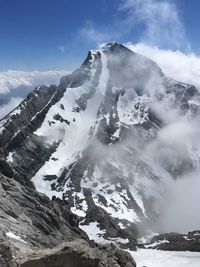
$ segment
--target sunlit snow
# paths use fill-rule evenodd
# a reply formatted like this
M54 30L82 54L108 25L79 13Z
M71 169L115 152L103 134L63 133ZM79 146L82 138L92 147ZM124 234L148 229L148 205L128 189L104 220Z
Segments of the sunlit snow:
M189 267L199 267L200 265L200 253L194 252L178 252L174 251L172 252L168 251L164 251L147 249L139 249L137 252L129 251L133 257L137 264L137 267Z

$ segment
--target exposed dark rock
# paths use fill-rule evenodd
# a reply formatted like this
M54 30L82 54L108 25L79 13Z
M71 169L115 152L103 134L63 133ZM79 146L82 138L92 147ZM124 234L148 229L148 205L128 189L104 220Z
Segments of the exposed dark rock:
M70 121L68 121L68 120L63 118L60 114L55 114L53 118L56 120L61 121L59 122L64 122L69 125L70 125Z
M8 177L11 177L9 178L13 177L14 173L12 169L8 163L8 162L0 158L0 167L1 173Z
M57 176L55 175L45 175L44 178L44 180L52 181L57 179Z
M150 240L152 241L146 245L151 248L155 249L173 251L185 251L200 252L200 231L192 231L194 232L190 232L186 235L175 233L168 233L155 236Z
M65 108L63 104L60 104L60 108L64 110L65 110Z
M17 267L16 261L15 263L13 258L14 254L14 252L8 240L6 240L6 236L1 232L0 233L0 267Z
M5 232L12 232L19 236L23 236L23 240L27 242L29 247L52 247L57 245L66 240L69 241L81 236L87 240L88 239L85 233L78 228L78 222L74 223L76 216L71 213L67 204L59 199L56 198L52 201L47 197L36 192L31 182L27 182L23 185L14 178L16 177L9 178L1 174L0 175L1 182L0 185L0 194L1 198L0 213L0 218L1 230Z

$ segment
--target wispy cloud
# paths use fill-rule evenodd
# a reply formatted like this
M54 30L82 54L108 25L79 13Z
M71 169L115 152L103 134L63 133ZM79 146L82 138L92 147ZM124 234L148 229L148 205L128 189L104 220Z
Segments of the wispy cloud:
M135 42L135 29L139 30L141 35L137 36L137 41L139 41L151 45L156 45L160 47L165 47L176 49L184 46L184 49L187 45L187 41L184 27L177 6L169 0L124 0L118 2L120 3L116 12L115 19L108 25L97 25L91 21L86 22L79 31L79 35L86 40L98 43L110 41L110 40L121 39L125 36L133 37Z
M156 0L125 0L120 7L120 11L124 11L127 13L127 17L124 22L127 28L128 26L131 32L137 24L143 26L143 30L141 34L140 40L151 45L157 45L163 47L173 47L177 48L181 47L183 43L186 40L184 27L182 22L180 16L177 6L169 0L162 0L164 1Z
M98 44L103 42L107 42L114 38L115 37L117 37L116 33L115 35L115 30L114 32L108 27L102 25L101 27L98 27L94 22L90 21L86 21L85 23L79 31L79 36L87 41L92 42Z

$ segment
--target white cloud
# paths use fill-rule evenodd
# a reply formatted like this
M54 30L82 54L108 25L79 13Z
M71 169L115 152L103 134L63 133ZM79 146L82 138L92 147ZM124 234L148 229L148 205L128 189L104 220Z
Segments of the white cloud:
M183 233L187 233L188 231L195 230L199 229L200 219L199 208L198 204L200 200L199 188L200 184L199 177L199 172L194 173L185 175L180 179L174 180L167 184L166 195L165 193L164 203L160 203L162 212L161 223L163 228L165 232L169 232L174 231Z
M156 0L125 0L119 9L127 12L126 20L123 24L131 30L133 30L135 26L139 24L144 28L141 35L140 40L151 45L157 45L160 47L173 47L177 48L182 46L183 42L185 46L185 34L184 27L181 21L177 6L169 0L162 0L164 1Z
M200 88L200 57L192 53L185 53L178 51L166 50L160 49L156 47L152 47L141 43L135 44L128 43L127 46L132 50L137 53L141 54L150 58L157 63L162 70L167 76L179 81L187 83L192 84Z
M16 107L18 106L23 99L19 97L11 97L10 101L6 104L0 106L0 119L4 117L6 115Z
M166 124L159 132L154 141L147 145L143 151L144 155L149 158L153 166L159 166L158 170L160 177L166 177L163 190L163 201L158 200L160 216L157 221L158 225L158 231L165 232L175 231L182 232L192 231L198 228L200 220L200 210L196 205L200 200L199 190L200 182L199 178L200 160L200 144L199 140L200 128L199 129L200 116L192 117L179 112L179 109L174 109L169 105L168 107L167 95L160 101L156 102L156 100L152 103L152 107L156 113L161 117ZM141 43L137 44L128 43L128 47L135 52L147 56L156 62L161 68L165 75L181 82L192 84L200 88L200 57L192 53L184 53L179 51L165 50L149 46ZM193 99L197 105L200 105L199 98ZM166 176L166 169L173 177ZM177 176L176 180L173 176Z
M23 86L25 87L29 87L32 89L37 86L42 85L58 84L60 78L68 73L68 72L63 70L59 71L52 70L46 71L34 71L30 72L26 71L21 71L9 70L4 72L0 72L0 94L4 94L8 93L13 90L17 89Z

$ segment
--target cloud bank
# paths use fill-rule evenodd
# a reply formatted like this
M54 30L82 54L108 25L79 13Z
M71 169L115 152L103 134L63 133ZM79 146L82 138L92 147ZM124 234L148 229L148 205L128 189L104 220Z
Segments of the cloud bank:
M68 72L63 70L59 71L50 70L48 71L34 71L30 72L26 71L21 71L9 70L4 72L0 72L0 94L3 94L8 93L12 90L15 90L22 86L35 88L34 87L45 84L45 85L56 84L58 83L60 78L68 73Z
M8 103L1 105L0 106L0 119L2 118L6 115L16 107L18 106L23 99L24 98L18 97L11 97Z
M53 70L45 71L34 71L30 72L26 71L21 71L7 70L9 71L0 72L0 119L3 117L13 109L25 98L27 94L37 86L54 84L58 84L61 77L69 73L70 72L62 70L60 71Z
M163 212L161 218L161 222L162 228L167 232L173 231L181 233L185 233L192 230L199 230L200 220L199 209L198 204L200 200L199 191L200 182L199 179L199 173L195 172L184 176L177 180L167 184L167 189L164 195L164 203L161 203L161 207Z
M142 43L135 44L127 43L126 46L130 49L137 53L141 54L148 57L157 63L162 70L167 76L179 81L191 84L196 86L200 88L200 57L191 52L187 53L182 52L177 50L178 51L160 49L156 46L152 47Z

